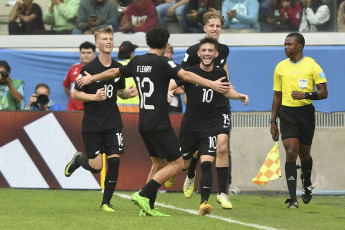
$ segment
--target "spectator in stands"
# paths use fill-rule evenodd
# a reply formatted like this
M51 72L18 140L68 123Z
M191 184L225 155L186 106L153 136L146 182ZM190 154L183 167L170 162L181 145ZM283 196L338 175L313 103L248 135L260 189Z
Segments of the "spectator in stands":
M67 110L84 110L83 102L73 99L71 95L75 85L77 77L78 77L83 66L91 62L96 56L96 46L93 44L89 42L85 42L81 44L79 48L80 52L80 58L81 62L73 65L72 66L69 70L63 83L65 93L69 96L69 100L67 108Z
M43 15L43 20L45 24L51 25L51 33L56 34L71 34L76 28L76 20L78 13L80 2L80 0L51 0L47 7L45 12Z
M186 31L186 26L187 26L185 18L183 17L185 10L186 4L190 1L188 0L172 0L172 1L161 4L156 7L158 13L159 21L159 22L162 27L167 28L166 18L173 18L175 17L178 21L183 31Z
M134 58L134 54L135 50L138 46L133 44L129 41L125 41L120 45L119 49L118 56L119 61L117 61L123 65L127 65L127 64L130 60ZM139 95L136 95L135 97L124 99L118 96L117 99L117 104L120 112L139 112ZM125 90L131 89L136 87L136 84L132 76L127 78L125 78L125 83L126 87Z
M43 83L39 83L41 84L36 85L35 89L35 93L30 97L29 106L28 104L27 110L46 110L44 111L51 110L63 110L61 106L55 103L49 98L50 94L50 90L49 86Z
M10 35L18 35L39 34L44 33L45 29L44 24L42 18L42 9L37 3L33 3L33 0L22 0L22 2L18 1L17 0L11 11L9 17L9 23L8 27ZM18 17L20 20L20 25L16 20Z
M113 0L82 0L79 9L77 19L77 30L73 30L73 34L93 34L97 30L101 28L108 27L113 27L114 31L116 31L118 27L118 6L117 1Z
M271 5L271 9L270 14L262 24L262 32L269 32L290 31L297 31L300 25L301 19L301 13L302 9L301 4L298 0L272 0Z
M171 91L167 92L170 93L170 92L174 95L172 97L172 101L170 104L169 109L169 113L174 112L178 113L182 113L182 101L180 95L184 94L185 92L180 86L173 91ZM164 56L171 60L173 59L173 47L168 43L164 53ZM176 65L178 65L177 63Z
M260 26L258 21L259 5L258 0L225 0L222 5L222 14L225 20L223 32L228 33L243 33L260 32Z
M127 8L126 12L122 18L121 23L119 28L121 32L126 33L146 32L151 29L155 27L159 26L158 15L155 7L153 3L149 0L134 0Z
M202 15L210 8L214 8L214 0L190 0L186 5L185 10L183 14L184 19L186 23L186 27L184 31L184 32L195 33L202 33L204 32L203 27Z
M13 79L10 77L10 73L11 69L9 65L6 61L2 60L0 62L0 110L24 110L25 105L24 96L24 82L21 80L17 79Z
M270 14L271 0L259 0L259 21L260 23L265 22L267 18Z
M342 1L339 6L338 14L337 19L337 31L340 32L345 32L345 1Z
M329 8L326 4L322 4L322 0L302 0L302 1L304 8L302 16L302 20L299 28L299 32L308 32L327 31L328 29L329 23L331 23L330 18L330 12Z

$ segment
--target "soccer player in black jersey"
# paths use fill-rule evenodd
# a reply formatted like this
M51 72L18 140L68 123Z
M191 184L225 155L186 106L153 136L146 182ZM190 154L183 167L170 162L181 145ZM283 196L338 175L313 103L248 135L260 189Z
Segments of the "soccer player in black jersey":
M199 213L203 215L208 214L212 211L212 207L208 202L212 185L212 163L216 155L218 130L216 128L216 120L214 119L217 114L217 108L219 104L224 98L241 100L246 106L249 99L247 95L236 92L234 88L230 88L226 93L222 94L215 92L211 89L188 83L178 79L175 84L172 82L169 88L174 89L184 84L187 97L187 104L185 113L181 124L180 137L181 150L185 161L185 167L188 168L193 155L197 150L201 161L201 168L202 174L200 183L201 199ZM206 37L200 41L198 55L201 61L200 64L190 67L185 70L190 71L210 80L214 80L227 75L226 71L222 68L214 67L214 61L218 54L218 41L212 38Z
M230 187L231 181L231 162L230 147L228 146L231 127L231 114L229 100L223 96L223 100L219 101L218 105L215 109L218 114L215 116L218 133L217 131L217 143L216 166L218 181L218 189L217 202L221 204L224 209L232 209L232 204L229 199L227 186ZM224 23L223 17L220 11L211 8L203 15L204 29L206 36L218 40L221 32L221 27ZM196 168L198 160L197 153L193 157L183 188L184 194L188 199L193 195L194 189L194 184ZM185 68L189 66L193 66L200 63L200 59L198 55L199 44L195 44L187 49L185 56L181 64L182 68ZM219 43L218 50L219 55L215 59L213 64L217 67L222 68L226 71L226 75L229 79L228 69L226 61L229 54L229 48L227 45Z
M125 90L125 78L121 77L116 80L110 80L101 82L97 82L81 88L76 84L72 94L73 98L84 102L84 115L82 123L82 134L87 158L83 156L81 152L77 152L65 168L65 176L70 177L75 170L81 166L85 169L94 173L99 173L103 167L102 152L107 155L108 168L104 184L105 186L102 203L100 208L104 211L113 212L115 211L113 206L110 202L116 186L120 161L120 154L124 153L122 130L123 126L120 113L116 102L118 94L122 98L127 98L136 96L137 92L136 88ZM99 30L95 32L95 44L99 49L99 55L92 61L81 69L81 75L86 71L92 74L96 74L111 68L117 68L123 65L111 59L111 54L114 45L113 40L113 29L108 27Z
M203 78L193 73L183 70L165 57L162 56L168 43L170 35L166 29L157 26L146 33L146 41L150 49L147 54L134 57L126 66L109 70L97 75L80 78L77 83L82 87L94 81L112 79L122 75L126 77L134 76L139 93L140 101L139 124L139 131L149 152L152 162L152 167L147 179L147 183L140 191L133 194L131 199L141 208L140 215L161 216L167 216L154 209L154 204L159 187L171 177L183 169L184 165L182 155L179 149L179 142L172 128L169 117L168 112L169 103L166 101L170 79L178 77L190 82L214 89L215 91L224 92L229 89L229 83L222 82L223 78L213 81Z

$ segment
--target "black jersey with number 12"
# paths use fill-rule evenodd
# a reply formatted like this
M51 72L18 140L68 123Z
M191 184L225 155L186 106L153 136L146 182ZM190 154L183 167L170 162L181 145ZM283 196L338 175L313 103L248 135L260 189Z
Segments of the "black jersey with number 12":
M135 56L126 66L122 66L120 69L121 74L126 77L133 77L136 83L140 100L139 123L139 129L144 131L151 130L167 130L171 125L168 112L169 104L167 101L168 86L171 78L177 79L177 74L180 69L181 68L167 58L152 53L148 53L144 55Z

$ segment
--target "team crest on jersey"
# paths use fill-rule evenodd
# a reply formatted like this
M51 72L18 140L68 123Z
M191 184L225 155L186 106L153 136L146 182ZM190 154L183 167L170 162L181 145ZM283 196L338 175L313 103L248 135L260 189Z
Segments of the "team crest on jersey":
M322 70L320 73L319 71L320 79L325 78L326 78L325 75L325 74Z
M116 78L115 77L114 82L118 82L120 80L119 76L118 78Z
M220 62L221 64L224 63L225 59L222 59Z
M305 89L307 86L307 79L299 79L299 86L301 89Z

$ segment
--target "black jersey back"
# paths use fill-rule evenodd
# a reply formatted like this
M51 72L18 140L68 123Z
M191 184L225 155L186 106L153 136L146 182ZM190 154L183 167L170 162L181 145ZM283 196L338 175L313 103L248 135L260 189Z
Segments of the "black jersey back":
M200 63L200 58L197 53L198 53L199 47L199 43L189 47L186 52L183 60L181 64L182 68L185 69L188 67L193 66ZM224 44L218 43L218 51L219 55L215 58L214 62L214 66L218 67L223 69L230 51L228 46ZM229 101L228 99L224 97L223 99L219 101L218 107L229 107L230 109Z
M169 104L167 101L168 86L171 78L176 78L180 67L175 64L167 58L150 53L143 55L135 56L127 65L120 68L121 74L126 77L133 77L136 83L139 95L140 101L139 124L139 129L144 131L151 130L165 130L172 126L171 125L168 112Z
M96 101L84 102L84 115L82 125L82 132L95 132L113 129L114 128L122 128L123 126L120 113L116 102L117 100L117 90L125 88L125 77L121 77L115 79L103 81L96 82L86 86L79 88L76 83L75 87L77 90L82 91L88 94L95 94L99 88L105 88L107 99L103 101ZM84 71L88 72L92 75L105 71L111 68L120 68L121 64L113 60L110 66L106 67L100 62L98 56L92 61L83 67L80 73L85 76Z
M187 97L187 104L185 113L182 122L181 127L181 131L184 132L186 131L191 132L200 133L208 135L214 131L216 125L215 121L216 111L220 100L224 99L224 95L216 92L209 88L204 87L189 83L182 80L178 80L175 82L179 85L184 84ZM210 72L207 72L201 69L199 64L191 67L186 68L186 70L197 74L204 78L211 80L216 80L227 75L224 69L216 67ZM227 82L227 79L223 80Z

